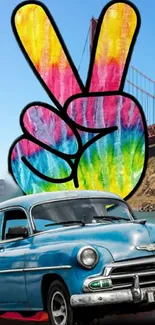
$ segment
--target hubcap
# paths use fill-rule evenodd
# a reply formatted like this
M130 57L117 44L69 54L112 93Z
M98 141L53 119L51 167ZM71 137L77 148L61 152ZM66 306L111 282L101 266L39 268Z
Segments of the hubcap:
M55 292L52 298L51 305L51 310L55 324L56 325L66 325L67 323L67 306L66 301L62 293L58 291L56 292Z

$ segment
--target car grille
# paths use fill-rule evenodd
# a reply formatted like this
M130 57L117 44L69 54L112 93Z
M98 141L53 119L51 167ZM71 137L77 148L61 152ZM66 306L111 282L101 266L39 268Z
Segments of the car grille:
M115 263L111 265L108 266L109 268L108 276L112 279L113 289L124 288L128 287L128 288L132 286L133 278L136 273L139 277L139 281L140 287L145 287L151 284L155 284L155 257L153 258L141 259L137 260Z

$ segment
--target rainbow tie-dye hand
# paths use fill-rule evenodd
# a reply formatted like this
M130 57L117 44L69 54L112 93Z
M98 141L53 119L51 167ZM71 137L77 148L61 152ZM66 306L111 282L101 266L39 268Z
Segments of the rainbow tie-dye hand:
M129 2L110 2L103 10L98 21L86 85L84 86L80 78L53 19L47 9L42 3L26 1L18 6L13 13L12 20L13 29L17 40L30 65L56 107L40 102L31 103L23 110L20 120L24 135L17 139L10 149L9 158L9 169L22 190L27 194L58 190L77 189L83 189L102 190L114 192L126 198L133 193L140 183L145 172L147 156L147 127L143 111L136 99L123 91L124 85L129 63L140 25L140 16L134 5Z

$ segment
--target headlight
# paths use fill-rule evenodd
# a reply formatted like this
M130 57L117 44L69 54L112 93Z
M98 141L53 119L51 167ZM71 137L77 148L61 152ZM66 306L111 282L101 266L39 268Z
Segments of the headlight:
M98 261L98 255L97 251L93 248L89 246L84 246L86 247L81 248L78 253L77 258L79 263L84 267L89 269L94 268Z

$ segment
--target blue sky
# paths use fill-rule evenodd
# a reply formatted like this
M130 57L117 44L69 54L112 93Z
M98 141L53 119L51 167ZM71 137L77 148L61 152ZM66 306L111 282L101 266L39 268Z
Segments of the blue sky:
M0 38L1 42L0 59L0 115L1 119L0 134L0 178L4 178L7 170L7 159L8 151L13 141L22 134L19 124L19 116L22 110L29 102L37 100L44 101L50 103L49 99L45 92L31 70L17 44L12 31L10 21L11 16L13 9L22 1L14 0L1 1L0 22L0 27L1 33ZM78 68L81 58L81 56L92 16L98 18L103 6L109 1L101 0L43 0L44 4L48 7L52 14L63 37L75 64ZM155 0L134 0L133 2L140 11L142 22L141 28L131 61L131 64L155 81L155 66L154 62L155 52L155 43L154 39L155 23ZM87 44L86 51L81 65L80 72L83 80L85 80L88 66L89 48L89 44Z

